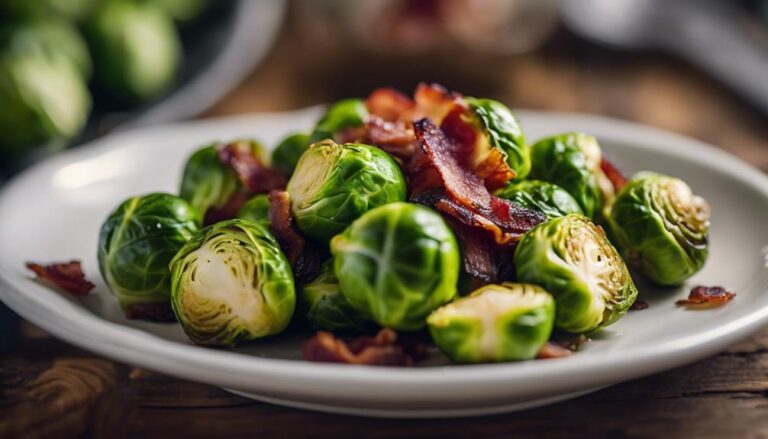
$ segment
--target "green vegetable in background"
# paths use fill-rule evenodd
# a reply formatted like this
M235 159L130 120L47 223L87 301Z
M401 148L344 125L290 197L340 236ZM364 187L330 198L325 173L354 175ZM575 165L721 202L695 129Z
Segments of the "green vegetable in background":
M624 315L636 298L637 291L626 266L618 252L608 240L601 228L595 225L582 215L570 214L538 225L524 236L517 248L514 257L518 281L540 285L554 296L556 303L556 328L575 333L587 332L609 325Z
M486 285L476 290L469 295L439 308L430 314L427 321L431 335L439 349L455 362L470 363L525 360L535 358L541 348L547 341L552 331L555 315L555 301L544 289L536 285L512 283Z
M496 196L509 200L528 208L541 211L550 219L573 213L582 214L582 210L574 198L566 191L562 188L554 184L537 180L526 180L510 185L496 192Z
M188 21L197 18L204 10L207 4L207 0L142 0L155 4L166 12L170 16L174 19L180 21Z
M468 97L466 98L471 110L477 118L480 126L487 139L489 145L501 151L505 157L507 165L516 172L515 179L523 179L528 175L531 166L530 149L526 142L522 129L510 109L500 102L490 99L483 99ZM482 161L485 157L481 154L477 159Z
M338 140L335 136L340 131L346 128L361 127L368 116L368 111L363 100L359 99L345 99L335 103L329 107L325 114L318 122L315 127L311 136L310 143L314 143L326 139Z
M0 17L5 18L11 21L23 20L32 17L57 17L69 20L74 22L82 20L91 10L94 5L98 0L2 0L0 3Z
M155 193L147 195L132 197L121 204L107 219L102 226L99 237L98 256L100 271L107 284L128 316L133 318L154 319L170 318L170 280L169 263L174 256L198 230L200 220L196 211L185 201L173 195L161 193Z
M268 195L264 194L260 194L253 197L246 202L240 209L237 215L238 218L254 221L269 229L270 225L269 213L270 205Z
M688 185L683 180L650 172L645 172L637 175L625 186L609 209L608 221L617 244L631 265L655 282L666 285L680 284L701 269L707 259L710 210L708 203L702 198L694 195Z
M360 332L371 326L371 321L365 318L351 306L341 292L338 281L334 273L332 259L323 264L320 274L311 282L300 288L300 294L306 309L306 316L308 321L313 328L319 330L353 332Z
M113 96L129 103L136 103L146 101L156 97L169 88L176 76L181 57L181 45L172 19L154 3L129 0L105 0L100 2L88 19L86 29L96 68L97 78L102 86Z
M287 137L273 150L271 160L273 167L282 173L287 176L291 176L301 156L310 145L310 136L306 134L296 133Z
M293 276L289 263L272 235L262 226L252 221L236 219L218 223L201 230L182 248L171 262L173 310L187 335L197 344L216 346L226 346L279 333L288 325L295 308L295 294Z
M339 145L329 139L312 145L302 156L287 186L291 201L291 208L298 228L306 235L320 242L326 242L335 235L341 232L353 221L369 210L388 203L406 200L406 183L399 166L387 153L373 146L361 144L349 144Z
M566 133L538 140L532 147L532 166L529 178L551 182L568 191L579 204L585 215L596 220L604 204L610 201L613 196L613 186L600 168L602 153L599 145L594 137L580 133Z
M331 251L334 257L334 268L343 295L356 310L383 326L401 330L415 330L424 326L426 317L430 312L453 299L456 295L460 264L459 248L455 237L440 215L428 208L410 203L398 202L385 205L369 211L350 225L346 230L331 241Z

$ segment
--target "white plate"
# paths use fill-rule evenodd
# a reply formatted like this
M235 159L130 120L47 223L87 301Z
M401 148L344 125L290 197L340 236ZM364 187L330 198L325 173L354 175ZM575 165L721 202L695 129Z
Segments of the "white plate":
M629 173L647 168L682 177L713 204L711 253L707 266L684 287L660 292L640 283L641 297L651 304L647 310L631 313L604 331L581 352L566 359L488 365L452 366L438 360L425 368L384 368L311 363L300 360L300 336L282 336L227 351L192 346L177 325L126 321L98 275L96 256L97 232L107 213L127 196L153 191L175 191L185 157L196 147L211 140L253 136L271 145L290 131L308 129L319 113L316 108L291 113L259 115L165 126L115 134L39 164L9 183L0 197L0 298L19 314L66 341L112 358L175 376L228 388L253 398L305 408L377 416L458 416L496 413L548 403L694 361L714 353L759 328L768 318L768 276L764 260L768 235L768 177L734 157L690 139L631 124L591 116L519 112L529 139L571 129L595 134L610 157ZM85 300L59 294L33 281L23 262L69 260L82 259L86 273L98 286ZM722 308L704 311L687 311L674 305L694 284L723 285L734 289L739 297Z

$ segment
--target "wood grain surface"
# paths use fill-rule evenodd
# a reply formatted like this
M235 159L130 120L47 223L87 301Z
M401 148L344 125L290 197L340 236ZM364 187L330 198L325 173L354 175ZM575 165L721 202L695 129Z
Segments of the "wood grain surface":
M0 437L273 437L323 437L346 438L413 437L634 437L697 438L768 437L768 328L722 353L701 362L599 391L589 395L546 407L491 417L433 420L384 420L323 414L273 406L234 396L214 387L179 380L98 357L58 341L25 322L15 347L0 357ZM542 49L534 53L510 58L436 55L432 58L381 58L342 47L324 46L304 33L286 32L261 68L205 116L220 116L255 111L287 110L347 96L362 95L376 86L392 85L410 89L420 80L436 81L471 94L492 96L516 107L597 113L640 122L699 138L734 153L764 170L768 170L768 127L766 117L745 105L714 81L685 64L656 53L618 53L592 46L562 31Z

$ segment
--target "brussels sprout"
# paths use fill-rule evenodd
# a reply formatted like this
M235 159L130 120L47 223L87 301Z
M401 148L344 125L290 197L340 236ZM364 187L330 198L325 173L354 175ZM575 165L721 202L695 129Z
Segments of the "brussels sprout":
M197 344L213 346L226 346L279 333L288 325L295 307L295 294L293 276L290 265L274 238L265 228L254 222L246 220L235 219L218 223L200 230L178 253L171 262L173 310L187 335Z
M300 230L310 237L322 242L327 242L330 238L344 230L350 223L372 208L392 202L406 200L406 186L404 177L398 165L388 154L376 147L362 144L348 144L340 145L328 140L312 145L302 156L287 186L291 201L293 215Z
M632 266L655 282L666 285L678 285L701 269L707 259L710 209L708 204L703 198L693 195L689 186L679 179L645 171L637 175L625 186L609 209L609 219L610 229L619 247Z
M371 321L364 317L353 308L341 293L338 281L333 270L333 261L329 260L323 264L320 274L311 282L301 287L300 291L306 310L306 316L308 321L314 329L332 331L361 332L371 325Z
M172 20L159 8L150 2L141 2L130 0L103 0L90 16L86 26L87 34L95 61L97 78L102 86L113 96L129 103L135 103L145 101L155 97L167 89L175 78L181 60L181 45Z
M217 153L217 144L212 144L198 150L190 156L185 166L181 183L180 196L189 202L204 216L210 208L221 208L228 203L235 194L242 189L242 185L236 173L229 167L222 164L219 160ZM262 148L258 142L247 140L237 142L250 144L254 155L261 158Z
M570 214L538 225L524 236L517 248L514 257L518 281L540 285L553 295L556 302L556 315L555 326L562 330L576 333L587 332L609 325L624 315L637 296L637 291L624 262L617 251L608 240L600 227L595 225L582 215Z
M107 284L128 316L151 319L167 316L172 318L170 307L170 280L169 263L174 256L199 229L199 217L196 211L185 201L173 195L161 193L154 193L148 195L129 198L111 213L101 228L99 239L98 256L100 271Z
M579 204L585 215L594 218L600 213L603 205L611 200L613 196L613 186L600 168L602 153L599 145L594 137L580 133L566 133L539 140L532 147L532 166L529 178L547 181L558 185L570 193Z
M409 203L397 202L373 209L355 221L341 234L334 237L331 243L335 272L344 296L354 308L383 326L401 330L415 330L424 326L427 315L433 310L453 299L456 295L460 264L459 250L456 239L440 215L425 207Z
M569 193L562 188L554 184L537 180L526 180L508 186L496 192L496 196L509 200L528 208L541 211L550 219L573 213L582 214L582 211L579 205Z
M91 105L91 99L84 80L72 61L63 55L54 53L49 55L37 52L6 52L0 56L0 100L2 107L0 114L0 155L9 160L17 159L27 152L29 147L46 143L51 146L59 146L79 133L85 124Z
M503 104L495 100L467 97L470 108L477 118L487 139L489 145L501 151L505 157L508 166L516 172L515 179L523 179L528 175L531 166L530 149L525 140L521 127L511 111ZM485 158L480 154L477 159L481 161Z
M270 205L268 195L264 194L260 194L253 197L242 206L237 215L237 218L249 220L256 222L269 229L270 223L269 215Z
M310 136L305 134L297 133L286 137L274 150L272 154L272 166L286 176L291 176L301 156L309 146L310 142Z
M344 99L330 106L325 114L317 123L312 134L310 143L314 143L323 140L328 139L339 140L334 137L342 129L361 126L368 116L368 111L363 100L358 99Z
M486 285L476 290L468 296L448 304L432 312L427 319L429 330L438 348L455 362L470 363L524 360L535 358L540 349L547 341L552 331L555 315L555 302L545 290L536 285L512 283Z

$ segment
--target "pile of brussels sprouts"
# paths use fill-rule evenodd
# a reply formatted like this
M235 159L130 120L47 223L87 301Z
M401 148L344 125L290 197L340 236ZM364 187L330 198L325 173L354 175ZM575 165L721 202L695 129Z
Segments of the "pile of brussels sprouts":
M175 78L181 59L181 46L175 22L190 19L200 11L204 0L2 0L0 6L0 128L5 134L0 141L0 161L15 161L39 146L59 147L76 137L85 125L92 106L92 99L88 84L93 78L93 88L123 107L151 100L166 90Z
M153 319L176 318L194 343L211 346L228 346L280 333L292 323L342 334L358 334L385 327L401 331L428 330L437 347L454 362L469 363L534 359L555 330L575 334L590 333L618 321L628 310L638 295L628 268L660 285L679 285L701 268L707 258L708 204L679 179L645 171L622 183L611 180L603 168L602 150L594 137L579 133L563 133L528 144L508 107L493 100L466 98L476 116L477 135L504 157L517 176L494 194L547 216L514 244L493 251L508 252L515 269L497 282L473 286L474 291L459 291L463 254L454 228L438 211L412 202L403 163L375 145L339 142L341 132L364 125L370 115L363 100L343 100L330 107L311 132L287 136L268 158L254 141L252 154L286 175L293 223L303 238L325 257L318 274L310 282L300 283L271 229L270 197L247 192L234 171L216 160L218 145L206 146L190 155L180 186L180 195L155 194L133 197L121 204L102 225L98 259L103 277L128 316ZM241 205L235 217L200 228L207 209L220 208L246 192L250 198Z

